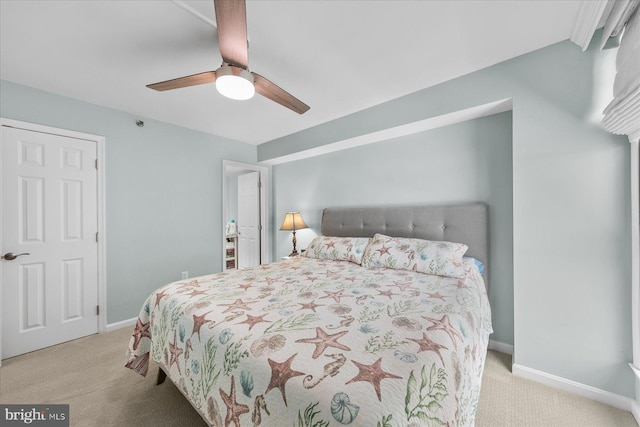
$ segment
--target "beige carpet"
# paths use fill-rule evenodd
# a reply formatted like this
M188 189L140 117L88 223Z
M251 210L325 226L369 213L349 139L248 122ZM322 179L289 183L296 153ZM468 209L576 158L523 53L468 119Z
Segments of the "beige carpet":
M521 426L544 427L638 427L631 413L570 393L563 391L511 374L511 356L493 351L489 351L485 366L476 423L476 427L517 427Z
M70 404L71 426L205 426L204 422L170 381L155 387L156 364L152 364L146 379L123 367L125 351L132 328L126 328L109 333L92 336L3 361L0 371L0 403L54 404L59 403ZM639 427L630 413L511 375L510 370L510 356L495 352L489 352L486 364L476 426L481 427L554 427Z

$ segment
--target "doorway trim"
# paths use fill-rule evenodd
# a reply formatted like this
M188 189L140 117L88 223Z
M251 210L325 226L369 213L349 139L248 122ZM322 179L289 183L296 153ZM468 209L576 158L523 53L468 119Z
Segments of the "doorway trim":
M640 423L640 135L629 136L631 159L631 195L632 243L631 247L632 265L631 279L632 291L631 297L632 313L632 341L633 361L629 364L634 374L635 390L635 400L632 404L631 411L636 421Z
M36 132L46 133L65 137L76 138L95 142L97 151L97 205L98 257L97 261L98 265L97 286L99 311L98 320L98 333L106 332L107 309L106 305L107 301L106 294L106 261L105 198L104 186L105 180L105 157L104 153L105 141L105 137L101 136L47 126L38 124L0 117L0 126L16 128ZM2 304L2 263L0 263L0 307ZM0 315L0 367L2 356L1 340L2 334L2 319ZM2 193L0 190L0 206L2 203ZM1 165L0 161L0 180L2 175Z
M227 187L228 183L228 178L233 175L232 171L240 169L259 172L261 184L260 195L260 222L262 227L260 233L261 249L261 264L266 264L271 262L271 245L269 236L271 235L269 202L270 188L270 167L255 164L245 163L223 159L222 162L222 200L221 223L220 225L221 235L220 243L221 247L221 271L224 271L225 261L225 236L226 215L228 203L227 199L228 195Z

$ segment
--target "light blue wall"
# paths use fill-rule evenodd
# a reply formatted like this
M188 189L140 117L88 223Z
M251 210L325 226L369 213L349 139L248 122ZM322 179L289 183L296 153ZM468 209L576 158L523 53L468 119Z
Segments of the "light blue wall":
M598 51L592 48L583 53L578 47L566 41L371 108L259 146L257 159L264 161L330 143L508 98L513 102L512 159L513 181L514 358L516 364L629 397L633 397L633 376L627 364L631 361L631 295L629 145L626 138L609 134L600 127L598 120L611 95L612 82L608 76L614 68L615 51ZM340 185L335 188L336 204L376 193L365 186L356 192L343 192ZM325 170L305 168L306 180L318 180L335 169L331 163ZM399 185L398 194L389 194L390 201L407 200L412 196ZM278 173L278 185L293 178L283 166ZM348 182L359 178L342 165L342 181ZM278 204L278 209L304 209L297 201ZM315 188L311 186L296 198L302 201L313 196ZM276 201L283 191L276 186Z
M329 206L403 205L459 203L478 201L487 203L490 209L491 261L489 265L492 313L495 333L491 339L506 343L513 343L512 176L511 164L512 152L512 129L511 112L501 114L370 145L279 165L273 167L274 217L280 221L287 210L299 210L311 230L300 230L297 234L298 247L304 249L313 237L319 233L322 209ZM291 251L291 233L278 232L275 252L280 258Z
M257 161L255 146L183 128L60 96L5 81L0 81L0 116L7 118L105 136L106 204L107 322L112 323L137 316L142 303L154 289L171 281L178 280L182 271L188 271L192 277L221 270L222 210L221 206L222 174L222 158L248 163ZM145 126L141 128L135 125L136 118L144 120Z

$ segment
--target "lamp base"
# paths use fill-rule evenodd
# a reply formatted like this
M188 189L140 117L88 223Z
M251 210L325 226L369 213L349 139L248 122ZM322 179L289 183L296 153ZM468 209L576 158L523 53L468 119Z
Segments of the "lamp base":
M293 233L292 241L293 247L293 249L289 256L290 257L296 256L298 255L298 251L296 249L296 242L297 244L296 235L296 230L294 229L292 233Z

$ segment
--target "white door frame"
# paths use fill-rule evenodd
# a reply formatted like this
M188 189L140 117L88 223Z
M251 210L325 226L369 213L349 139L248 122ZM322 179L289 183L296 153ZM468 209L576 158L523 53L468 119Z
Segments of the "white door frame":
M635 401L633 402L631 411L635 417L636 421L640 423L640 135L628 136L631 144L631 193L632 245L631 249L632 263L632 296L631 300L632 308L632 338L633 362L629 364L635 375Z
M105 253L106 243L105 220L105 195L104 191L105 173L104 151L105 137L47 126L38 124L3 118L0 118L0 126L17 128L25 130L50 134L96 142L98 166L97 175L97 219L98 241L98 275L97 279L98 291L98 304L100 308L100 312L98 318L98 333L106 332L106 300L106 258ZM0 308L2 305L2 264L0 262ZM2 335L2 319L0 315L0 364L2 357L1 339ZM0 181L2 178L2 162L0 162ZM2 193L0 190L0 206L2 203ZM0 239L0 248L2 243Z
M225 267L225 245L224 232L226 223L227 201L228 194L227 190L228 180L232 170L242 169L247 170L256 171L260 173L261 184L260 201L261 207L260 220L262 227L260 236L261 244L261 264L271 263L270 225L269 216L269 198L270 190L269 167L222 159L222 212L220 228L221 232L221 270L224 271Z

